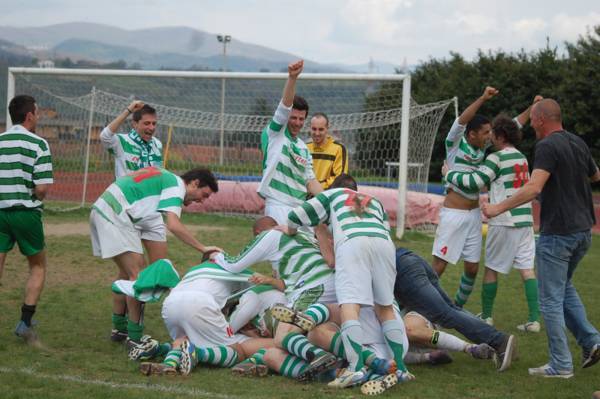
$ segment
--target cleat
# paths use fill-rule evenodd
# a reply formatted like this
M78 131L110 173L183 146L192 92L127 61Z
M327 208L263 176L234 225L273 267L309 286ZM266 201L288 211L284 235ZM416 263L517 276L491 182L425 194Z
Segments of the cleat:
M128 332L126 331L121 331L116 329L112 329L111 331L110 340L113 342L121 342L125 341L128 337Z
M17 336L23 339L27 345L34 346L32 347L42 348L42 345L37 334L34 329L34 326L38 323L32 322L31 326L27 326L24 321L21 320L17 325L14 332Z
M251 377L264 377L268 375L269 370L267 366L262 364L257 364L252 361L244 361L236 365L231 369L232 373L238 376Z
M504 371L509 368L516 354L516 339L514 335L510 335L502 345L499 350L498 349L494 355L494 361L499 372Z
M302 373L297 376L297 381L301 382L305 382L310 381L316 379L319 375L337 367L338 361L336 357L332 353L325 352L324 354L313 359L310 363Z
M375 358L369 366L369 370L374 374L381 375L379 376L384 376L388 374L395 374L397 370L397 365L395 360L391 359L391 360L379 358Z
M148 335L144 335L140 340L140 342L137 342L129 340L127 341L128 351L128 359L135 361L139 360L144 361L149 360L153 358L157 355L159 348L160 344L157 340L153 339Z
M361 385L360 391L364 394L370 396L378 395L384 392L392 387L398 383L398 379L397 374L394 373L390 374L384 375L373 380L368 381Z
M600 359L600 344L595 344L591 349L583 351L583 355L582 368L587 368L592 366L597 363Z
M407 371L405 371L397 370L396 375L399 383L401 383L415 380L416 378L413 374Z
M368 377L365 371L361 369L361 370L354 372L347 369L342 369L336 378L328 384L329 387L338 388L342 388L351 387L362 384L366 381Z
M466 352L471 355L475 359L483 359L485 360L493 358L495 352L493 348L486 344L482 343L477 345L471 345L467 348Z
M430 352L429 353L429 363L432 365L437 365L448 364L453 362L453 360L449 353L445 350L434 350Z
M557 370L552 367L548 364L547 364L537 368L529 368L528 371L529 375L542 377L547 378L557 378L566 379L570 378L574 375L572 371L564 370Z
M528 322L524 324L518 325L517 324L517 329L520 331L526 332L539 333L541 329L541 325L538 321L534 321L532 322Z
M185 338L181 346L182 353L180 363L180 373L183 375L189 375L193 369L198 363L195 345Z
M163 363L141 362L139 368L141 373L146 376L155 375L176 375L178 370L174 367Z
M316 323L312 319L301 312L296 311L286 306L281 304L276 304L271 309L271 316L281 322L292 324L302 329L303 331L308 332L312 330L316 325Z

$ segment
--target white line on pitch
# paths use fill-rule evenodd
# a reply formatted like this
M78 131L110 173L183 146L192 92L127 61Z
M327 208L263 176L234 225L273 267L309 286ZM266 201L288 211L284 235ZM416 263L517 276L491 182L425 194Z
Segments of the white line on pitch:
M174 386L168 386L157 384L122 383L91 379L85 379L81 377L73 375L48 374L38 372L30 368L25 368L11 369L4 367L0 367L0 373L11 374L25 374L37 378L54 380L59 381L67 381L87 385L95 385L115 389L122 389L143 390L157 392L161 392L185 395L196 397L201 397L227 399L234 399L237 397L222 394L214 393L193 388L186 388Z

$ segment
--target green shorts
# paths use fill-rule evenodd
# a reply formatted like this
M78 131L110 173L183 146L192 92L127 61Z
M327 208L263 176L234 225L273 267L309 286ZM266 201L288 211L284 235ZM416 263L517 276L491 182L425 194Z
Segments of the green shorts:
M6 209L0 209L0 253L5 253L10 251L14 246L16 241L21 253L26 256L32 256L44 250L45 244L41 210L37 209L11 208Z

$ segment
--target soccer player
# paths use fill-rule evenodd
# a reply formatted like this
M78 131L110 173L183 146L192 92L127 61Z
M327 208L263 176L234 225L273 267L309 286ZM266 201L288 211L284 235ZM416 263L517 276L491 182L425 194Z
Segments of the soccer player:
M308 115L308 104L304 98L295 95L296 82L303 68L303 60L288 65L288 78L284 87L283 96L271 121L262 132L261 139L261 148L263 155L263 175L258 190L259 195L265 199L265 215L274 218L279 224L284 223L290 210L304 201L308 194L315 195L322 191L322 187L316 179L313 171L312 158L306 145L298 136Z
M357 193L357 184L350 175L342 175L335 180L344 188L333 188L323 192L302 204L289 213L287 224L277 228L293 236L301 226L315 226L321 223L327 223L332 231L335 242L336 271L335 276L336 295L341 309L342 328L341 333L349 366L329 386L342 388L364 383L367 375L364 369L363 344L363 332L359 318L360 306L373 306L381 325L385 339L391 350L398 368L398 378L402 381L414 379L404 366L403 357L405 350L403 345L404 325L395 316L393 306L393 282L395 278L394 254L395 248L390 236L388 218L382 204L374 198Z
M21 318L14 333L32 345L39 345L39 340L33 328L32 318L44 285L47 265L42 217L43 200L47 193L49 186L53 183L52 162L48 142L35 134L40 111L34 98L26 95L19 95L10 100L8 109L10 117L14 125L10 130L0 134L0 204L0 278L5 264L7 254L17 242L20 251L27 259L30 271L25 290L24 302L21 308Z
M493 325L492 312L498 285L498 273L507 274L512 267L518 269L524 282L525 294L529 310L528 322L516 326L521 331L540 332L537 279L534 270L535 243L533 233L533 218L531 201L489 220L485 252L485 271L482 288L482 318ZM491 140L496 151L488 156L485 161L477 170L470 172L449 171L445 176L448 182L462 190L480 190L485 186L489 186L489 198L491 203L498 203L510 197L529 180L528 164L527 159L515 146L520 142L522 135L517 123L506 115L500 115L493 120Z
M312 142L307 144L313 160L313 167L316 178L323 187L323 189L328 189L331 185L337 176L343 173L348 173L348 158L345 146L332 138L329 134L329 120L326 114L318 112L313 115L310 122L311 134Z
M464 306L473 289L478 271L482 244L481 223L481 214L479 208L479 190L464 190L446 181L447 193L440 214L440 220L437 228L432 251L433 259L432 265L438 276L442 275L448 263L455 264L462 258L464 262L464 270L454 301L459 306ZM483 162L486 148L488 144L491 127L489 119L476 113L484 103L498 94L498 90L492 87L486 87L482 95L465 109L452 126L446 138L445 143L447 157L446 161L449 169L460 171L473 171ZM529 118L529 108L516 117L521 127Z
M155 167L147 167L120 178L110 185L94 204L90 216L91 236L94 255L104 259L112 258L119 270L118 279L136 280L138 272L145 266L140 230L136 224L148 216L159 212L165 215L166 227L180 240L201 252L220 250L215 247L207 247L200 243L185 227L180 220L181 208L194 202L202 202L218 190L218 184L212 173L205 169L194 169L187 172L180 177L166 170ZM121 340L128 338L136 342L142 337L143 327L140 320L141 303L133 298L128 297L125 301L113 300L113 329L110 339Z
M149 166L162 167L162 143L154 136L157 123L157 117L156 110L151 106L140 101L132 101L127 108L102 130L100 137L102 145L115 157L115 178L121 177L138 170ZM159 212L146 216L142 221L137 221L136 228L140 229L142 242L148 253L149 264L159 259L167 258L166 228ZM128 133L116 133L128 116L132 114L132 130Z
M453 304L440 285L438 277L430 265L421 257L403 248L399 248L396 252L396 276L394 290L394 295L400 306L404 309L417 312L432 322L444 328L455 329L471 341L477 344L486 343L495 350L495 358L497 369L501 372L509 368L516 350L516 338L512 335L508 335L487 324L482 320L459 307Z

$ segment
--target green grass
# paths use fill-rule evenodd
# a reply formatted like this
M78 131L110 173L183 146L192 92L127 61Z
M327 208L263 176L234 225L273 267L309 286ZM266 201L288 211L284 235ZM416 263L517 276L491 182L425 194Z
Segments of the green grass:
M88 235L48 236L49 264L47 282L35 317L39 322L38 331L47 349L37 350L29 348L13 335L13 328L19 318L23 287L28 272L24 259L15 250L9 256L0 285L0 398L161 398L168 395L176 397L239 398L316 398L325 397L350 398L362 396L357 389L333 391L316 384L302 385L282 377L272 376L259 380L233 378L227 370L198 368L188 377L143 377L137 370L137 365L127 360L124 346L109 342L111 299L109 286L116 273L114 263L92 257L90 241ZM584 370L576 366L574 379L558 381L533 378L527 375L527 369L547 362L546 335L520 335L514 327L525 320L527 312L522 286L516 272L501 279L494 317L497 326L506 331L517 334L520 358L507 373L497 373L491 362L476 361L463 354L454 354L454 363L438 367L412 366L411 371L418 377L415 382L396 387L381 397L423 398L428 397L461 398L548 398L552 397L589 398L594 390L600 389L600 365ZM202 226L196 236L203 242L221 246L232 252L240 250L251 237L250 219L195 215L185 215L183 222ZM596 282L600 280L600 246L594 245L579 267L575 277L575 283L588 309L588 315L595 325L600 325L600 302ZM170 257L181 272L191 265L198 263L200 256L175 239L170 237ZM168 338L160 317L160 304L150 304L146 311L146 331L161 339ZM81 210L70 213L46 212L46 224L87 223L88 210ZM407 246L429 259L432 238L410 232L399 245ZM458 283L461 268L450 266L443 278L443 286L453 295ZM479 313L480 278L467 309ZM579 366L580 351L572 341L574 359ZM175 392L165 393L169 388Z

